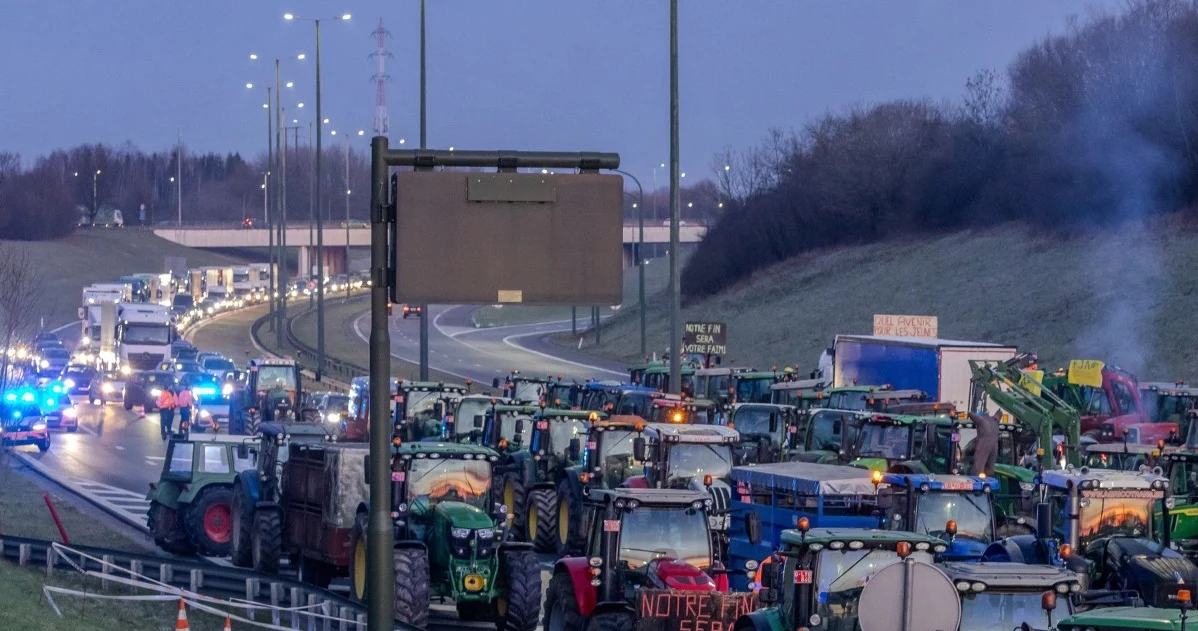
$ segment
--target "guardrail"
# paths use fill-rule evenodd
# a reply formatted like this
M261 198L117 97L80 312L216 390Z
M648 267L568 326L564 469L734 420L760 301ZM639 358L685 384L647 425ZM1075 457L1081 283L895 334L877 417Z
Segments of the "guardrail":
M318 357L318 350L302 341L294 332L294 322L298 317L313 312L312 307L287 317L284 327L284 335L286 342L292 349L296 361L301 365L303 374L311 379L315 379L315 368ZM328 383L345 390L349 389L349 381L354 377L368 375L368 368L325 354L325 369L320 383ZM261 339L260 330L272 316L268 313L254 321L250 329L251 339L260 352L273 355ZM360 298L369 293L346 298L337 298L342 301ZM330 374L341 378L330 378Z

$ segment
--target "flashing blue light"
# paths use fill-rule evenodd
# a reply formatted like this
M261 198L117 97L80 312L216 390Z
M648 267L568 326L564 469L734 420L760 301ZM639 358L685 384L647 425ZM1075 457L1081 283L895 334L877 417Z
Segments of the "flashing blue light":
M51 398L47 398L49 399L46 399L46 406L49 407L55 407L57 403L56 399Z
M216 389L213 387L197 387L192 390L197 395L212 395L216 394Z
M20 418L22 413L18 410L14 410L12 414L13 419L14 418Z
M35 398L33 392L23 392L20 399L24 402L33 402Z
M5 393L4 397L6 401L13 402L17 400L17 393L9 392Z

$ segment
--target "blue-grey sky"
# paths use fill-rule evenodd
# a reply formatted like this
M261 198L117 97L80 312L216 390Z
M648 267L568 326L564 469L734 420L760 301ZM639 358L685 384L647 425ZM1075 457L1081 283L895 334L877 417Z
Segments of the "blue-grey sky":
M282 80L296 82L283 101L305 126L314 113L313 24L283 21L283 12L323 17L352 13L351 21L322 23L323 114L335 129L367 130L358 146L369 146L375 98L372 32L381 16L390 32L387 94L393 139L418 140L418 0L205 0L197 3L150 0L0 1L5 19L0 20L0 148L30 157L83 142L132 143L147 151L171 147L179 129L190 149L256 155L265 148L264 84L273 81L273 58L283 58ZM756 142L770 126L795 127L831 109L900 97L957 98L967 77L982 68L1004 69L1028 43L1064 29L1069 16L1118 7L1123 0L904 0L898 3L857 0L682 0L680 11L681 168L707 176L712 155L726 144L739 148ZM428 0L428 142L434 148L619 151L625 166L649 185L651 166L668 159L668 2L664 0L519 0L503 2Z

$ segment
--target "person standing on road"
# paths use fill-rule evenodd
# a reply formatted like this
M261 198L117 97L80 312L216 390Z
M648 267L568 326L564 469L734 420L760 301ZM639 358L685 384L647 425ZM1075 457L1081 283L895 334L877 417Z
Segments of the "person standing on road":
M159 409L161 425L161 435L163 440L167 440L168 436L172 432L176 400L171 388L168 386L163 388L161 393L157 401L157 406Z
M977 414L969 415L974 422L977 435L975 441L975 447L973 461L973 474L978 475L983 473L989 476L993 476L998 454L999 427L1001 412L997 412L993 415Z
M178 412L181 432L186 432L190 429L191 415L194 402L190 389L182 387L176 397L176 407Z

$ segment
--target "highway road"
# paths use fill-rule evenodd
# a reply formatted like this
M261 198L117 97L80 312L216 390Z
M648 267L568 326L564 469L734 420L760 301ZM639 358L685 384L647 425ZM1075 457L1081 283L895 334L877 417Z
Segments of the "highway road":
M474 306L429 306L429 367L442 372L488 385L496 377L503 378L515 367L528 376L552 375L582 381L588 378L619 379L628 375L625 364L561 348L544 340L548 334L571 330L570 321L566 321L475 329L470 316ZM415 365L419 360L419 319L395 317L391 319L392 355ZM352 317L348 324L359 338L368 343L370 328L370 314L366 312Z

